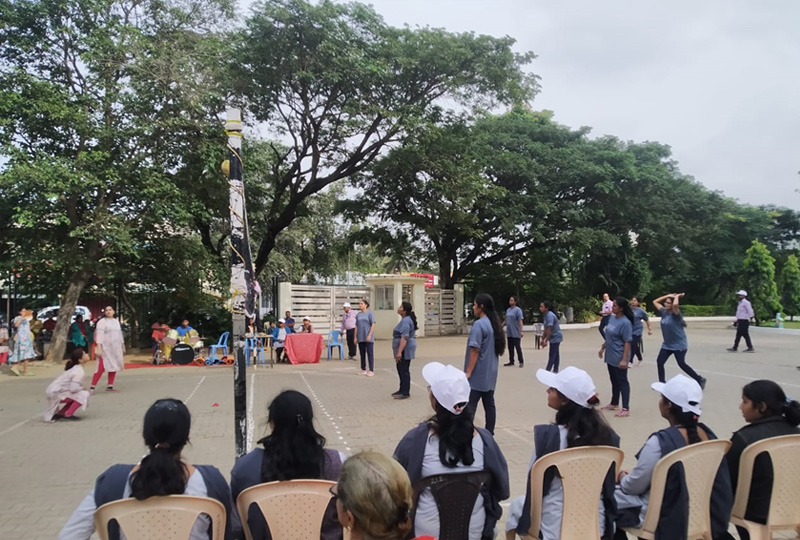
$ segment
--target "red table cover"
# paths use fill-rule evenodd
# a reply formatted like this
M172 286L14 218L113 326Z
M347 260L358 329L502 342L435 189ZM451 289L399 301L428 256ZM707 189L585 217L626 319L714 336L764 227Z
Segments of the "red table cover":
M315 363L319 363L320 358L323 350L323 335L315 333L294 333L286 336L285 345L289 360L292 364Z

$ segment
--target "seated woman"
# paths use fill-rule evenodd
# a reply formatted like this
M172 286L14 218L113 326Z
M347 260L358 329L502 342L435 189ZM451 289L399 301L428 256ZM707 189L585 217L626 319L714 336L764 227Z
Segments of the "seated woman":
M307 316L303 318L303 325L301 328L300 332L305 333L312 333L314 332L310 317Z
M453 366L432 362L423 367L422 376L429 384L429 399L435 415L406 434L395 449L394 457L407 471L412 483L431 475L486 471L492 474L488 489L477 498L470 522L470 540L479 540L486 537L493 537L496 523L502 514L499 502L509 497L508 467L504 455L490 433L484 429L474 427L472 411L468 406L470 387L465 373ZM439 537L439 513L431 491L427 488L420 495L416 510L414 533Z
M680 373L665 383L654 383L650 386L662 395L658 406L662 417L669 423L669 427L652 434L637 455L637 464L631 472L620 471L615 495L618 507L617 538L626 538L625 533L619 527L637 527L641 525L647 511L652 474L657 462L668 453L692 444L717 438L709 428L697 420L701 414L702 390L696 381ZM688 494L681 474L671 470L667 478L656 537L671 539L685 538L688 525ZM727 463L724 458L717 473L710 500L710 513L713 538L718 538L727 531L733 500Z
M302 393L292 390L286 390L273 399L268 408L268 424L272 433L259 441L263 448L257 448L237 460L231 472L231 489L234 500L247 488L266 482L300 479L319 479L335 481L339 479L341 469L345 456L340 451L324 448L325 438L316 431L313 424L313 410L310 400ZM342 527L337 523L335 505L331 503L322 524L321 539L342 539ZM254 538L269 538L268 528L260 511L254 506L246 517Z
M772 380L756 380L744 386L742 392L742 401L739 407L745 420L748 424L734 433L731 439L732 445L726 456L734 494L738 483L739 466L742 453L747 446L764 439L780 436L800 434L800 403L794 400L788 399L780 386ZM769 513L771 493L774 475L772 464L769 455L763 454L757 457L754 464L754 472L749 494L745 518L750 521L765 524ZM737 527L741 540L749 540L749 534L746 529Z
M278 326L272 331L273 340L273 344L277 357L277 362L281 362L284 361L285 346L286 335L293 333L291 329L285 326L285 320L281 318L278 321ZM288 356L285 360L288 362Z
M189 440L191 417L187 408L181 401L174 399L160 399L149 408L144 419L143 438L150 452L136 465L113 465L98 477L95 486L71 516L59 534L58 540L87 540L94 534L94 514L96 509L109 502L131 497L141 500L154 496L182 494L216 499L224 505L227 513L225 540L232 540L239 527L239 520L232 503L228 484L218 469L208 465L192 465L181 460L181 452ZM210 540L212 536L209 517L202 515L197 520L188 540ZM119 527L113 523L110 527L110 539L117 540L121 537Z
M590 376L583 370L570 366L557 373L540 369L536 372L538 380L547 386L547 405L556 411L555 424L543 424L534 426L534 447L529 470L537 459L547 454L568 448L605 445L619 447L620 438L611 428L595 407L599 402L594 383ZM544 479L540 533L542 540L556 540L560 538L564 498L563 485L559 476L548 470ZM529 536L531 496L530 474L528 474L526 495L512 501L509 518L506 523L507 539L513 539L517 535ZM603 489L599 512L601 538L609 538L613 536L616 507L614 496L615 475L610 471Z
M45 422L53 422L55 418L62 418L74 420L80 420L73 415L79 408L87 406L89 398L89 391L82 385L85 374L82 364L89 361L89 355L81 347L72 351L70 358L65 367L65 371L50 384L45 391L48 402L48 406L42 415Z
M331 489L336 505L339 523L350 531L350 540L406 540L412 527L410 516L412 501L412 486L406 471L394 460L380 453L372 451L363 451L345 460L337 486ZM415 537L415 540L435 540L433 536Z

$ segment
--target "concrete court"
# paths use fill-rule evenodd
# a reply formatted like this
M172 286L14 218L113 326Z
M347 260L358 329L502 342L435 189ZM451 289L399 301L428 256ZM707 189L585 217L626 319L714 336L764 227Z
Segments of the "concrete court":
M188 462L216 464L227 477L234 460L232 369L228 367L174 367L125 370L117 379L118 394L97 393L80 421L45 424L40 419L46 385L58 374L60 367L35 368L36 377L16 378L3 367L0 377L0 540L51 539L92 486L97 475L113 463L135 463L145 452L141 437L141 423L146 408L158 397L176 397L187 403L193 415L192 443L184 454ZM328 438L328 445L349 454L366 448L391 453L404 433L431 414L421 368L426 362L436 360L462 367L467 336L419 339L417 358L412 363L412 399L397 402L388 395L398 387L389 341L376 342L376 377L361 377L357 362L336 360L313 365L247 369L248 408L253 428L251 446L265 433L268 400L282 389L296 389L307 394L314 402L317 428ZM794 332L753 331L756 354L729 353L724 350L732 344L733 331L726 323L690 323L688 329L690 348L687 362L708 379L702 418L720 437L727 437L744 423L738 410L741 386L756 377L778 380L789 394L800 398L800 335ZM534 350L531 332L523 340L526 363L523 369L501 366L497 390L498 421L495 436L508 461L513 497L523 493L532 443L532 425L552 421L555 413L546 407L545 387L535 379L535 370L546 364L546 350ZM645 364L630 371L632 386L631 417L618 419L606 413L613 428L621 435L626 469L635 465L635 454L650 433L666 425L656 410L658 397L648 386L657 379L654 360L660 345L660 332L645 338ZM601 341L596 328L565 331L561 366L576 365L592 374L603 402L608 402L610 386L603 362L596 357ZM667 364L668 378L679 371L673 359ZM483 426L483 411L479 406L476 423ZM95 365L89 364L85 371L92 373Z

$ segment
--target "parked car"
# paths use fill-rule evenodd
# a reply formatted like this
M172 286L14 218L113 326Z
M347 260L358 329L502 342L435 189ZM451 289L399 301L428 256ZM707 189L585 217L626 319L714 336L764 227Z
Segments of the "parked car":
M38 311L37 318L42 321L47 320L50 316L57 317L59 312L59 306L49 306ZM73 323L78 315L82 315L85 321L91 319L91 313L88 307L84 306L76 306L75 311L71 319Z

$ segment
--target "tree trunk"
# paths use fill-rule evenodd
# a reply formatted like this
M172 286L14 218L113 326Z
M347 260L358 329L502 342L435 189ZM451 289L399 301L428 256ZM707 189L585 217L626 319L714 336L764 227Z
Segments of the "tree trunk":
M51 344L47 353L46 361L51 363L60 362L64 359L65 352L67 347L68 332L72 322L72 316L78 303L81 294L86 284L87 278L87 273L84 269L72 275L66 291L61 299L56 327L53 332Z
M121 299L129 313L129 322L131 334L130 337L130 348L139 348L138 322L137 313L130 300L126 291L124 284L121 285Z

